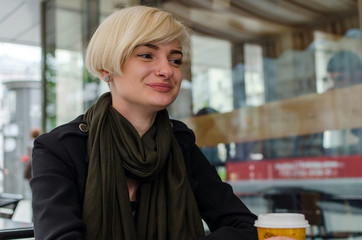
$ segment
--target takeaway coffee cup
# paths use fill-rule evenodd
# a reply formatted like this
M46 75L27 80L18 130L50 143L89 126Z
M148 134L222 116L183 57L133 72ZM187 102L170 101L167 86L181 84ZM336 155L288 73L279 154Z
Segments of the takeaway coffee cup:
M268 213L264 214L260 214L255 222L255 226L257 227L258 235L259 240L305 240L306 229L309 225L303 214L293 213Z

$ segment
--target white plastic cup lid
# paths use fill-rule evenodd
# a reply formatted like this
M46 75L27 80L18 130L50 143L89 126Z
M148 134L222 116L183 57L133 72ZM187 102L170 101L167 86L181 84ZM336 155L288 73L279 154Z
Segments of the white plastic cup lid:
M256 227L267 228L305 228L309 227L309 223L308 222L305 218L304 214L294 213L268 213L264 214L260 214L254 224Z

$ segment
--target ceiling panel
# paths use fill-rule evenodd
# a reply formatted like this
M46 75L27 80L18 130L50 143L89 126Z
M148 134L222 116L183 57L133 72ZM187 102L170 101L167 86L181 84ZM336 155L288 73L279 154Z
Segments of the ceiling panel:
M0 41L3 42L17 43L29 45L40 45L40 0L0 0L1 7L0 14Z
M325 23L335 18L350 16L358 16L358 5L357 0L163 0L162 7L180 18L196 32L208 34L232 41L241 42L257 40L293 29L305 29L306 26L313 26L319 23Z
M196 32L236 42L259 39L269 35L277 34L292 28L302 28L334 17L359 14L357 0L234 0L161 0L162 7L180 18ZM40 0L0 0L0 42L19 43L31 45L40 45ZM65 38L56 41L65 47L79 48L79 34L81 23L78 17L70 18L62 16L59 20L64 21L61 25ZM113 8L130 4L133 0L101 0L101 12L110 14ZM58 6L66 11L81 13L81 1L67 0L60 0Z

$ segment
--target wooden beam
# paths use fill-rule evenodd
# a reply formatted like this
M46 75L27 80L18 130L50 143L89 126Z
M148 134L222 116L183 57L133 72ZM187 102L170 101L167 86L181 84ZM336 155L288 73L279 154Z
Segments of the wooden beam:
M262 38L263 36L270 35L289 30L292 30L285 26L249 16L248 17L243 14L237 14L238 12L234 8L233 10L229 7L215 11L213 8L212 3L208 1L201 0L196 3L204 7L195 7L187 5L183 2L169 1L163 3L162 7L176 16L182 18L184 22L194 30L213 35L218 35L225 39L229 39L233 42L241 42L247 40L254 40Z
M336 130L362 127L362 84L351 87L338 89L319 94L312 94L286 100L267 103L258 107L241 108L228 113L212 114L185 119L181 120L186 123L195 133L198 146L213 146L219 143L246 142L296 136L322 132L328 130Z

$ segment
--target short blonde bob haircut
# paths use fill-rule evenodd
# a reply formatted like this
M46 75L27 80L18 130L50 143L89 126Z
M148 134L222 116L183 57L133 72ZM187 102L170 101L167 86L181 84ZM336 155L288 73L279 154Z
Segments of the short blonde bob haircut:
M189 50L190 45L189 34L189 29L185 27L182 23L172 17L170 13L164 11L157 8L144 6L135 6L122 9L115 12L105 19L96 30L89 43L86 54L86 66L89 72L95 76L100 77L100 71L104 70L111 74L122 75L122 68L123 64L128 58L135 48L141 45L151 43L166 43L178 39L180 43L184 56Z

